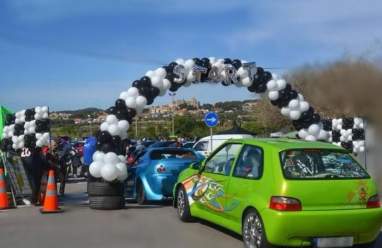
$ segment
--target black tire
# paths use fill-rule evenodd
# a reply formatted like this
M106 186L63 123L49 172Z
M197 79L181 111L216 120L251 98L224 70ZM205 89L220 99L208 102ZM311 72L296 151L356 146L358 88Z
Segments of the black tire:
M189 222L193 220L192 215L191 217L190 207L188 199L187 194L183 186L180 186L177 191L176 196L176 204L177 212L179 219L183 221L184 222Z
M125 200L123 196L90 196L89 199L89 207L93 209L106 210L115 210L124 208L125 204Z
M247 211L246 211L245 215L243 219L242 228L242 234L244 245L247 248L270 248L275 247L270 244L269 243L267 239L262 219L255 209L251 209Z
M136 192L136 200L139 205L143 205L146 204L147 201L146 200L145 191L143 185L143 183L139 180L137 181Z
M87 188L89 197L90 196L122 196L124 193L124 185L120 183L99 182L88 182L88 188Z

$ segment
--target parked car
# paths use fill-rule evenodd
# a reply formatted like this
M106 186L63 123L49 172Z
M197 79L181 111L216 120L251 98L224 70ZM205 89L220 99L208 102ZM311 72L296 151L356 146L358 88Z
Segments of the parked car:
M181 173L174 188L174 204L181 220L186 221L196 217L215 223L242 235L245 246L263 248L275 245L283 247L288 246L300 247L304 246L325 247L346 247L355 244L365 244L365 247L371 247L379 234L382 223L382 211L375 183L349 152L337 146L326 143L287 139L243 139L241 140L229 140L212 153L207 159L200 163L195 163Z
M253 138L253 136L248 134L219 134L215 135L212 135L212 140L210 135L202 138L196 142L193 146L194 151L195 150L202 155L206 157L214 150L226 141L230 139L236 139Z
M134 199L140 204L143 204L147 201L158 201L163 200L172 196L172 190L175 183L180 172L194 162L200 161L204 158L197 154L192 149L178 148L160 147L158 148L148 148L146 149L138 155L134 164L128 167L128 178L126 182L126 197Z

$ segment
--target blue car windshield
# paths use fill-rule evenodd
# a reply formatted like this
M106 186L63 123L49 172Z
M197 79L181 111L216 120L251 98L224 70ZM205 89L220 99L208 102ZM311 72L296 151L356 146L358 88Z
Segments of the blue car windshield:
M151 160L157 160L173 158L181 159L196 160L197 158L195 154L191 151L187 150L183 150L178 149L174 150L155 150L151 152L150 157Z

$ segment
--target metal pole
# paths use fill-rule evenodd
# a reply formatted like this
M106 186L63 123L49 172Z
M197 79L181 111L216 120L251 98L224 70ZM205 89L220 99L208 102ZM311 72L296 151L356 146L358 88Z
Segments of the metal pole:
M367 136L367 123L366 119L364 119L364 123L365 137L365 147L364 158L365 168L367 172L367 142L366 144Z
M135 128L135 138L138 139L138 117L136 117Z
M212 149L213 142L213 137L212 139L213 135L213 130L211 126L210 129L210 151L212 154L213 148Z

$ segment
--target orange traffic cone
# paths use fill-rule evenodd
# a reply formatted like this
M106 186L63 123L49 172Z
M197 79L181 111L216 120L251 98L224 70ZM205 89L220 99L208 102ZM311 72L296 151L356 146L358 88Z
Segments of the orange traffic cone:
M49 170L48 182L45 197L43 206L40 210L41 213L55 213L62 212L62 211L58 206L57 187L55 181L55 179L54 170Z
M0 209L10 209L8 196L6 190L6 186L4 174L4 169L2 168L0 168Z

